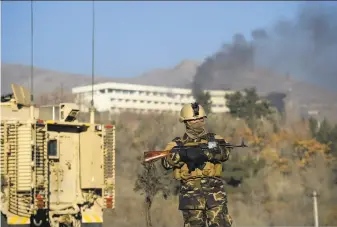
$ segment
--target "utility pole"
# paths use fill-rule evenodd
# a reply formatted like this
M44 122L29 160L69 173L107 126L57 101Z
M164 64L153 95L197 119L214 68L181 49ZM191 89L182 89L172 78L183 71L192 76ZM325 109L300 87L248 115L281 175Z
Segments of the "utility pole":
M319 227L318 216L317 200L317 193L314 189L313 194L313 207L314 215L315 227Z

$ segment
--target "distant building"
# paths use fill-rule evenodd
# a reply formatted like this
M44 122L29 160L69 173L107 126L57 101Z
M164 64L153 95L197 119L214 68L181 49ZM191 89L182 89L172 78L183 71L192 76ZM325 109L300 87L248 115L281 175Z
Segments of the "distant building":
M94 106L96 110L101 112L105 111L114 112L128 111L143 112L179 112L183 104L195 102L195 100L192 95L191 89L175 88L170 87L154 86L121 83L109 82L97 84L93 85L94 95ZM92 85L75 87L71 91L75 95L76 101L79 105L81 111L86 112L89 110L90 104L92 97ZM232 91L210 90L211 100L213 102L212 109L212 113L228 112L228 108L226 106L225 94L232 93Z
M271 104L272 105L281 113L285 111L285 103L284 99L288 96L284 93L280 92L270 92L264 97L263 98L267 99Z

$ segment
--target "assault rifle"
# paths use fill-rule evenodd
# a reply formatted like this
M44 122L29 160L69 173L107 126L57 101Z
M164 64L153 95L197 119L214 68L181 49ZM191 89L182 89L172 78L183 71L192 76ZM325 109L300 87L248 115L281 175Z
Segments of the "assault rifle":
M144 162L147 162L156 161L170 155L171 151L175 150L184 149L188 149L192 147L190 146L183 147L179 146L176 146L171 149L172 150L156 151L148 151L144 152ZM244 143L243 139L240 145L234 145L230 143L224 142L226 141L222 141L218 144L221 146L223 146L228 149L231 149L239 147L249 147ZM203 146L201 146L201 149L206 149L211 148L215 146L213 142L209 142L208 145L206 144Z

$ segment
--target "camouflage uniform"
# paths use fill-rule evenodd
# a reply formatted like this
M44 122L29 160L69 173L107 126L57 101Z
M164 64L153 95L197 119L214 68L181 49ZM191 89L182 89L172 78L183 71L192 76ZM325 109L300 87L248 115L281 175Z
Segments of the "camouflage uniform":
M217 141L218 143L217 149L221 152L215 153L210 149L205 152L207 159L203 166L189 172L186 163L182 162L178 153L173 153L161 161L165 169L173 169L174 178L181 181L179 200L179 210L181 210L183 215L185 227L206 227L206 222L209 227L230 227L232 223L231 217L228 213L227 204L227 197L222 179L220 178L222 170L222 162L228 161L229 151L222 147L221 146L221 141L225 141L221 136L206 132L204 128L204 124L198 125L199 130L194 130L189 127L190 124L186 123L187 128L186 132L182 138L178 137L168 144L165 150L171 150L174 146L181 145L186 146L211 142ZM192 131L199 131L196 133Z

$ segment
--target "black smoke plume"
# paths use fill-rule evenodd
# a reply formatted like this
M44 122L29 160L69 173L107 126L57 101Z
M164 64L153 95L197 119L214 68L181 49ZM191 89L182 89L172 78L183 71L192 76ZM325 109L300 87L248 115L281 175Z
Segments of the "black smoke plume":
M245 79L244 75L257 69L262 67L275 73L283 75L288 74L297 79L313 83L337 92L337 4L330 2L328 6L323 3L311 2L305 2L300 6L295 21L279 21L269 28L255 29L251 32L251 40L249 41L241 34L235 34L231 43L224 44L219 51L205 60L199 67L194 79L192 88L194 96L206 89L217 87L218 90L225 86L230 87L238 81Z

